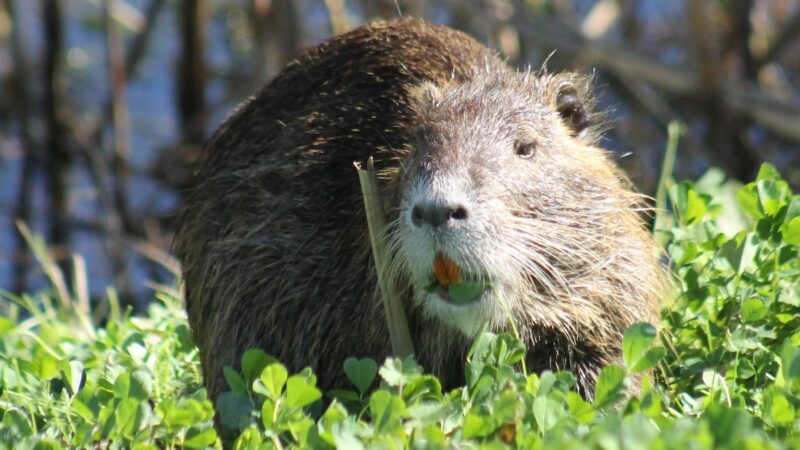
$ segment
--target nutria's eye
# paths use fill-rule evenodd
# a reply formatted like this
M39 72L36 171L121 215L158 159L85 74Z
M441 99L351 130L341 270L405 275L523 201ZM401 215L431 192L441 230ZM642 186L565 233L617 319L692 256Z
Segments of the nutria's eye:
M517 155L521 158L527 159L531 157L535 154L537 145L536 141L517 141L515 144L515 151Z

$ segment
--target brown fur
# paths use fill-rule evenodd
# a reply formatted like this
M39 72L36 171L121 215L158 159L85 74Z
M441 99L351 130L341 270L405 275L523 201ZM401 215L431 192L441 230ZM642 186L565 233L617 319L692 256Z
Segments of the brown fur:
M371 257L361 193L352 163L374 155L384 184L384 197L389 217L388 265L408 297L407 312L419 362L440 377L447 388L463 382L464 357L471 339L427 310L422 278L430 269L412 254L427 255L428 248L404 249L418 230L408 222L410 187L422 179L469 181L459 192L471 196L470 228L446 238L446 245L464 269L503 278L496 280L528 347L528 367L534 370L571 369L578 377L580 391L589 396L601 365L619 359L621 332L636 320L655 321L662 284L655 246L639 219L640 198L604 152L594 146L594 128L577 129L557 109L557 92L566 80L588 106L587 85L579 76L518 73L499 60L495 54L460 32L410 19L366 26L327 41L292 63L262 91L243 104L220 128L207 145L199 166L196 186L181 217L175 248L183 266L188 317L200 353L206 385L213 400L227 388L221 370L226 364L236 367L244 350L257 346L280 358L293 371L311 365L323 388L348 387L341 365L346 356L371 357L381 361L391 350ZM514 159L514 139L537 139L535 160ZM490 298L481 313L496 331L508 329Z

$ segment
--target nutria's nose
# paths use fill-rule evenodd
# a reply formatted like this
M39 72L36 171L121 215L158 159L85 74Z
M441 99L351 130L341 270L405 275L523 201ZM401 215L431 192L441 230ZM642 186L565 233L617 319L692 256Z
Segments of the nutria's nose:
M438 203L418 203L412 208L411 215L412 222L415 226L420 227L425 223L433 227L437 227L446 223L452 220L465 220L468 216L467 209L462 205L449 205L436 202Z

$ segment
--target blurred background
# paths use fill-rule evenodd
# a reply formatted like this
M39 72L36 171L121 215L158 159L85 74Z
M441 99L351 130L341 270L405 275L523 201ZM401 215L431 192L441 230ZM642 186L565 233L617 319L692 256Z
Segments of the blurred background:
M797 189L800 179L800 0L397 0L0 0L0 293L32 292L44 285L43 267L35 261L18 222L46 240L50 257L65 271L64 286L75 283L70 274L79 269L88 273L89 286L74 286L97 298L113 285L123 303L141 311L152 294L152 283L173 283L177 264L169 254L176 213L191 182L192 166L205 140L234 107L259 88L304 49L374 19L415 16L463 30L496 50L514 66L540 68L546 62L549 71L572 70L595 73L600 107L612 111L613 125L603 141L643 192L654 194L664 153L667 123L677 119L686 125L680 141L675 174L677 179L696 178L713 166L721 167L729 178L750 181L763 161L772 162Z

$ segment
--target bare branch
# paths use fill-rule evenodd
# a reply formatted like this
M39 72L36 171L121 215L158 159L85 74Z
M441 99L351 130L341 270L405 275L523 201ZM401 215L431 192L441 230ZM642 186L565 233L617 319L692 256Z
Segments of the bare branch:
M60 0L45 0L43 13L45 50L44 61L45 82L44 99L44 116L46 127L46 152L45 165L50 216L48 235L49 241L61 254L69 254L69 230L67 224L69 217L68 192L69 194L68 173L72 158L66 145L66 129L61 110L64 97L62 65L63 47L63 17ZM62 268L65 274L71 273L65 263Z
M129 224L130 229L135 226L129 210L127 184L128 172L127 161L128 155L129 125L123 45L116 23L111 19L111 4L114 0L103 0L103 22L106 41L109 82L111 88L113 135L111 157L112 174L115 181L112 191L114 200L113 210L107 210L105 224L110 235L108 240L109 258L123 299L130 300L133 298L130 274L126 262L122 224Z
M332 35L337 35L346 32L349 28L346 5L344 0L323 0L327 10L331 26Z
M39 165L39 150L33 138L31 131L31 124L32 104L27 82L28 78L29 67L22 35L18 26L11 26L10 41L12 54L13 72L12 82L13 86L14 107L20 127L20 138L23 149L23 160L17 192L17 197L10 229L13 236L14 245L13 256L13 293L24 293L27 287L26 278L31 260L27 245L23 236L17 229L16 222L30 224L32 217L32 205L33 175L37 165ZM12 23L19 23L13 1L9 0L4 0L4 5Z
M780 56L784 50L792 44L800 33L800 11L798 11L786 24L783 28L777 35L772 45L762 57L758 58L755 63L757 70L768 64Z
M665 64L622 47L581 38L578 34L552 16L533 18L525 14L518 14L512 20L524 39L537 41L581 57L590 63L622 76L642 80L674 96L687 96L696 95L701 85L696 76L684 68ZM774 133L796 144L800 144L800 108L783 99L775 96L750 82L726 79L721 81L722 98L725 104L737 112L745 115Z

